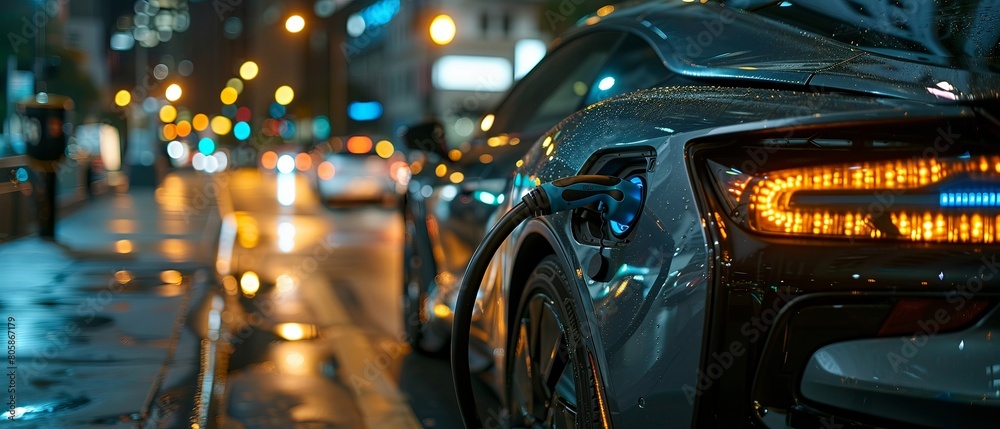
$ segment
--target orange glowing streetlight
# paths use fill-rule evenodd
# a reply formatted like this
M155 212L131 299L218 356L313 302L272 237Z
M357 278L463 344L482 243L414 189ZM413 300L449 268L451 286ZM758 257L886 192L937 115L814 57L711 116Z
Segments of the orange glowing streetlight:
M286 20L285 25L286 30L292 33L297 33L303 30L305 25L304 19L299 15L292 15Z
M457 31L455 23L453 19L448 15L442 14L435 17L431 22L429 30L431 39L435 44L442 45L446 45L453 41Z

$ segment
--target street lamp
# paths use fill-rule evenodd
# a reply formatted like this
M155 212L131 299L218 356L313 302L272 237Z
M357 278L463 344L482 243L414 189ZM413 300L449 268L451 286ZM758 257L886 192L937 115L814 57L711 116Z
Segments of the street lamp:
M305 21L301 16L297 15L292 15L286 20L285 25L286 30L292 33L297 33L303 30L305 25Z
M235 88L227 86L221 91L220 95L220 99L224 105L230 105L235 103L238 97L238 92Z
M252 61L245 61L241 66L239 72L240 76L245 80L251 80L256 77L259 71L258 65Z
M446 45L453 41L456 34L456 26L454 20L449 15L441 14L434 18L432 21L429 29L431 40L438 45Z
M287 105L291 103L294 98L294 92L292 88L286 85L278 87L275 93L275 101L281 105Z
M171 123L176 119L177 115L177 111L175 107L169 104L163 106L159 111L159 116L160 120L164 123Z
M165 95L166 99L172 102L177 101L181 97L182 93L182 88L178 84L174 83L169 85L165 91Z
M115 96L115 104L120 107L124 107L128 105L131 101L131 95L129 91L123 89L117 92Z

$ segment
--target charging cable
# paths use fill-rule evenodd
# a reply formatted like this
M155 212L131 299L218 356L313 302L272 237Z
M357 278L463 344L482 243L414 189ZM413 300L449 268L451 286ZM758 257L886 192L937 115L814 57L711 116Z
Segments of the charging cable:
M638 185L615 176L593 175L578 175L543 184L529 191L521 201L504 214L487 234L475 251L470 261L457 296L452 335L451 362L455 390L465 427L469 429L479 429L483 427L475 400L469 362L469 347L472 316L480 286L492 257L512 231L526 219L583 207L598 202L604 219L624 224L631 224L638 215L642 200L642 188Z

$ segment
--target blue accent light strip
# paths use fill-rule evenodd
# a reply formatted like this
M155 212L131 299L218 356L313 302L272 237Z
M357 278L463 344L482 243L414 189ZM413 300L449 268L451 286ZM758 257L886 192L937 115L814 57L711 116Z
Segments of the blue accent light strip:
M942 207L996 207L1000 206L1000 198L998 198L999 192L942 192L939 196L939 202Z

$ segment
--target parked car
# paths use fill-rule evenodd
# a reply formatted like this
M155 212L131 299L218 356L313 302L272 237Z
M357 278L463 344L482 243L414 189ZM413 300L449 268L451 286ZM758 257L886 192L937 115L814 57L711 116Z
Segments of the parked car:
M493 256L479 290L472 332L473 354L489 351L496 387L508 412L482 414L516 427L714 427L823 428L846 427L995 427L1000 411L1000 345L990 336L1000 325L1000 264L1000 146L1000 32L982 32L1000 22L1000 6L990 2L823 1L743 3L743 10L715 3L662 2L616 12L567 38L553 58L602 26L620 29L654 47L669 76L703 83L698 86L672 86L669 79L644 90L591 104L542 134L517 162L495 166L506 179L495 214L504 214L537 186L561 178L590 174L619 177L640 187L644 198L630 222L608 222L598 205L536 217L521 224ZM574 79L557 73L553 83ZM479 232L491 223L479 217Z

